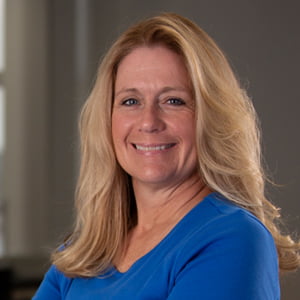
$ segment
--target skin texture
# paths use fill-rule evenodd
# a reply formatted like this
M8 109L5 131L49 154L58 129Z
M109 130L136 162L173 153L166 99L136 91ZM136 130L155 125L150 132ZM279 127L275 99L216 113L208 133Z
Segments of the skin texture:
M161 46L151 48L145 47L136 49L123 60L118 69L115 87L115 97L113 113L113 137L118 160L121 165L132 177L135 183L148 184L158 186L167 186L183 180L196 170L196 152L194 140L195 132L193 102L186 70L184 65L178 55Z
M125 271L139 258L156 246L188 211L196 205L208 192L205 188L197 171L197 158L195 142L195 123L194 104L188 74L181 57L164 46L157 45L152 47L140 47L134 50L122 60L118 68L115 86L115 95L112 118L112 135L117 158L122 168L131 176L138 210L138 224L129 234L121 260L117 263L119 270Z

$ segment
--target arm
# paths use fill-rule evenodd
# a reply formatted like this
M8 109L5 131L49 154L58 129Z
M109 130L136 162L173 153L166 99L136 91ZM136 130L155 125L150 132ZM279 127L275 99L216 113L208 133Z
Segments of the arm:
M274 245L273 239L269 233L256 219L252 219L247 216L247 223L241 215L237 218L232 218L225 222L215 222L205 231L205 240L207 237L207 242L205 246L197 249L197 239L194 239L185 252L190 252L189 257L182 266L176 277L175 283L167 300L188 299L221 300L277 300L280 298L279 294L278 271L276 249ZM182 252L182 257L186 254ZM189 251L193 248L193 252Z

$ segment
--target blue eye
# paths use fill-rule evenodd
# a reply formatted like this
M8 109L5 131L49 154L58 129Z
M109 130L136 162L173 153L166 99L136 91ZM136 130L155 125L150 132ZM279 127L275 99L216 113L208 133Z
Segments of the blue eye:
M122 105L130 106L138 104L138 101L137 100L133 98L131 98L124 100L122 103Z
M184 101L178 98L171 98L166 101L170 104L180 106L180 105L184 105L185 103Z

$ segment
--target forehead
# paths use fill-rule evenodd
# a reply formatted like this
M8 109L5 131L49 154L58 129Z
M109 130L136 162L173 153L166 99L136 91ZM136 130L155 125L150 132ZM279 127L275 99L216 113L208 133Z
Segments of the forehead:
M159 60L163 60L167 62L175 62L183 65L184 67L184 62L182 57L174 51L170 49L162 44L154 44L156 45L144 46L140 46L135 48L131 51L121 60L119 64L118 69L123 65L129 63L137 63L139 64L145 62L145 59L150 60L150 59Z
M116 79L116 85L123 81L138 80L148 80L152 82L159 79L162 80L171 80L175 82L180 82L186 85L190 80L183 58L179 54L162 45L156 45L154 46L144 46L136 48L121 60L117 70Z

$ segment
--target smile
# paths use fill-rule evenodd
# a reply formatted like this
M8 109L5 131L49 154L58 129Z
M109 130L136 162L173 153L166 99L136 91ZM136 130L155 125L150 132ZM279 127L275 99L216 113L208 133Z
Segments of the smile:
M174 144L176 143L169 143L171 144L154 145L141 145L133 144L136 149L140 151L160 151L168 149L176 145Z

